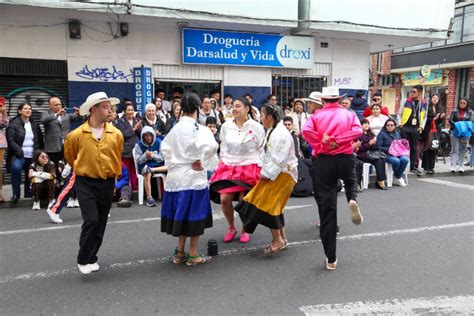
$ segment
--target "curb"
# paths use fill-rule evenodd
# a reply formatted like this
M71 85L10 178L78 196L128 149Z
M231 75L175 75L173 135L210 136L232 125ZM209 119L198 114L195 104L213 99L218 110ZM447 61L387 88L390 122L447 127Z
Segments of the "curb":
M459 177L470 175L474 175L474 169L465 170L464 174L458 173L452 173L449 171L440 172L433 175L423 175L419 176L411 173L410 172L408 176L410 179L423 178L450 177L451 176L461 176ZM22 198L15 204L10 203L10 201L6 200L0 204L0 210L7 209L12 209L21 208L32 207L33 201L31 198L26 199ZM138 193L134 192L132 196L132 201L138 205ZM47 205L41 204L42 209L46 209ZM113 203L117 202L114 199Z

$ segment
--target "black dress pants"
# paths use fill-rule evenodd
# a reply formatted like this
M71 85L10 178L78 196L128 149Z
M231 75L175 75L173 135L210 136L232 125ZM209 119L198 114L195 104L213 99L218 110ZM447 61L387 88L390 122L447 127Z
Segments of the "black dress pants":
M347 202L348 201L357 199L356 182L355 159L353 155L347 155L341 154L339 155L319 155L317 158L313 158L313 165L312 172L316 202L317 202L320 220L320 235L328 262L333 263L336 259L336 245L337 223L337 201L338 185L339 179L343 180L345 185Z
M429 150L429 149L423 152L422 163L422 168L426 171L430 171L434 170L436 160L436 156L437 152L434 150Z
M79 243L80 247L77 260L80 265L91 264L97 262L97 253L101 245L105 231L109 212L111 207L114 189L115 179L109 179L105 180L88 178L89 177L76 176L75 186L80 206L83 219L83 223Z
M420 135L416 126L404 126L401 130L401 137L408 140L410 147L410 168L411 170L416 169L418 168L419 160L419 156L417 156L417 151L416 149L418 141Z

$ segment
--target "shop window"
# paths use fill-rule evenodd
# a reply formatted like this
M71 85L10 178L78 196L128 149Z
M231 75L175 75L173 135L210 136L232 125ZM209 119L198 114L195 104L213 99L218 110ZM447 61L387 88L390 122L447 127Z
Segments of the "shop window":
M449 40L447 40L447 45L459 43L461 42L462 32L462 28L463 16L461 15L454 17L454 23L452 29L453 32L452 33Z
M474 5L472 5L465 8L464 24L463 31L463 42L465 42L474 41Z
M311 92L316 91L321 91L323 87L327 86L327 77L316 77L294 76L290 76L272 75L272 94L276 95L278 104L283 105L288 104L290 99L300 98L304 98L308 97Z

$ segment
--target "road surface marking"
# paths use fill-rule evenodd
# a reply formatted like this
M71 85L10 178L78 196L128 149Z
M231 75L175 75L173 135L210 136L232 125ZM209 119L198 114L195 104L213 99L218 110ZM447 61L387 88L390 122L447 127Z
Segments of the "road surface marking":
M51 231L68 229L73 228L79 228L83 225L81 224L61 225L57 225L51 224L51 226L37 228L16 230L0 231L0 235L9 235L25 233L32 233L46 231ZM162 218L158 217L152 217L150 218L144 218L125 220L108 221L108 225L121 224L135 223L155 221L158 221ZM226 218L221 211L213 211L213 220L220 220ZM312 205L297 205L295 206L289 206L285 207L285 210L299 209L314 206Z
M456 188L468 189L469 190L474 191L474 185L470 185L459 183L448 181L437 179L418 179L418 181L422 181L430 183L443 185Z
M446 225L421 227L406 229L387 231L371 233L351 235L338 237L338 241L357 240L368 238L393 236L396 235L412 234L430 231L435 231L465 227L470 227L474 226L474 222L463 222L465 223L448 224ZM79 272L77 268L71 268L52 271L37 272L6 276L0 276L0 284L21 280L33 280L65 275ZM152 265L162 263L167 263L171 262L171 257L167 256L168 257L153 258L121 263L114 263L107 266L103 265L101 266L101 270L117 269L129 267L137 267L145 265ZM246 253L250 252L263 250L267 245L262 245L226 250L219 253L219 256L226 256ZM289 243L290 246L302 246L322 242L318 239L316 240L311 240L292 242Z
M381 314L396 315L433 314L437 315L444 314L444 315L457 314L468 315L474 313L474 296L458 296L452 297L439 296L426 298L394 299L371 301L363 301L338 304L323 304L300 307L300 310L307 316L327 314L326 315L334 314L339 315L350 315L359 314L364 315L368 314L373 315Z

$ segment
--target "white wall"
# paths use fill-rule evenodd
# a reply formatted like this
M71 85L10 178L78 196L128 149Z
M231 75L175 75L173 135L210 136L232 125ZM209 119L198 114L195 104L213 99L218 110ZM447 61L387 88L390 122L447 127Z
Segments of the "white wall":
M181 65L181 36L175 22L163 19L145 20L135 17L139 22L128 20L130 33L127 37L111 40L111 36L106 34L110 29L106 19L102 22L88 21L81 16L80 21L85 24L81 27L82 38L78 40L69 39L68 24L51 27L39 27L27 28L15 27L0 31L0 57L56 59L68 61L69 81L133 82L130 69L142 65L149 67L156 65ZM342 88L368 89L369 47L367 42L335 39L315 38L315 62L332 64L332 83ZM225 86L248 86L271 87L272 68L244 67L223 67L222 79ZM41 17L31 21L36 9L15 7L7 10L2 18L2 24L29 25L33 23L39 25L48 25L64 22L66 18ZM328 42L329 48L321 48L320 42Z
M332 43L333 48L332 61L332 85L342 88L349 89L368 89L369 69L369 53L370 45L368 42L349 40L333 40Z
M224 67L224 86L246 86L267 87L271 87L271 83L272 75L271 68L245 67Z

